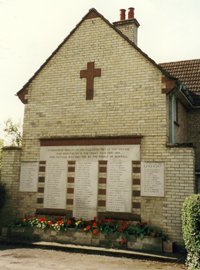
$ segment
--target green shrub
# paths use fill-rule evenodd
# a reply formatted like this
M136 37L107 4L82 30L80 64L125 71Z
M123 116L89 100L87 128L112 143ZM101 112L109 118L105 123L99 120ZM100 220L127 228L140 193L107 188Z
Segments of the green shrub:
M183 237L188 254L186 263L187 263L188 268L194 270L200 269L200 195L196 195L194 194L186 199L183 205L182 212L182 223Z
M5 185L0 182L0 209L2 209L5 203L6 197L6 192Z

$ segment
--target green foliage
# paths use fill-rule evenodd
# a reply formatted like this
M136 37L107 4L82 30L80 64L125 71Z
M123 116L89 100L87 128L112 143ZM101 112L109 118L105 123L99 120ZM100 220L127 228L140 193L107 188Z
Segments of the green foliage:
M126 235L133 235L140 238L144 238L145 236L158 237L164 239L162 240L166 240L167 237L166 236L162 231L160 228L158 228L146 223L139 223L136 225L131 225L127 227L125 231Z
M6 197L6 190L5 185L0 182L0 209L2 209L5 203Z
M1 172L2 160L2 152L3 144L3 140L0 139L0 174L1 176Z
M11 227L35 227L43 229L49 229L57 231L66 231L69 229L73 229L81 231L85 233L91 233L95 235L101 232L103 234L107 235L111 235L117 238L120 237L123 243L127 241L131 235L142 238L146 236L155 237L160 237L164 239L165 237L164 233L160 229L153 227L149 224L145 223L139 223L134 225L128 222L122 220L120 221L107 218L97 221L95 216L93 220L86 220L80 219L76 220L75 218L63 218L47 217L29 216L24 217L26 218L16 219L15 222L10 224Z
M182 223L183 237L188 254L187 259L187 264L190 270L191 269L200 269L200 195L196 195L194 194L186 199L183 205L182 212Z
M12 123L14 122L10 119L9 119L5 122L5 126L4 131L6 135L10 140L10 142L9 142L11 146L21 146L22 140L22 136L21 127L20 123Z

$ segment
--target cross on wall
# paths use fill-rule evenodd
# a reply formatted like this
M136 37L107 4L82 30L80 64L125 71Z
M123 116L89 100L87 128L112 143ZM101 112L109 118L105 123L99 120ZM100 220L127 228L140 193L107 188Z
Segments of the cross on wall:
M95 62L88 62L87 65L87 70L81 70L80 73L80 78L86 78L86 100L90 100L93 99L94 93L94 78L96 77L100 77L101 75L101 68L95 69Z

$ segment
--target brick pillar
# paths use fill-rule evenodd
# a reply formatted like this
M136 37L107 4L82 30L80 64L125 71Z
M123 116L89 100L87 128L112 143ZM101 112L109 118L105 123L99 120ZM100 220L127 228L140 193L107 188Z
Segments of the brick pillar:
M7 194L6 199L6 204L3 209L1 214L3 214L1 218L5 224L14 218L18 216L19 198L19 181L20 175L21 153L21 148L17 147L4 147L3 150L2 168L1 175L1 182L5 183L6 187Z
M134 214L135 218L135 220L140 221L141 221L141 161L133 161L132 164L132 213Z
M75 171L76 161L68 161L68 167L67 184L67 199L66 204L67 216L72 217L73 215L74 198L75 180Z
M37 199L37 209L39 209L43 208L44 200L44 196L45 180L46 163L46 161L40 161L39 164L38 182L38 186Z
M96 212L106 212L106 191L107 173L107 161L102 160L104 161L99 161L99 167L98 184L98 211Z

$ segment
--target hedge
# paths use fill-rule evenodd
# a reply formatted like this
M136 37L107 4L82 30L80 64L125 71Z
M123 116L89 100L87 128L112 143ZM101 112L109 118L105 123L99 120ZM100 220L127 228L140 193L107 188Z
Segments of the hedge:
M182 209L182 223L183 237L188 254L186 263L189 268L190 269L195 270L200 269L200 195L198 195L194 194L189 197L186 198Z

